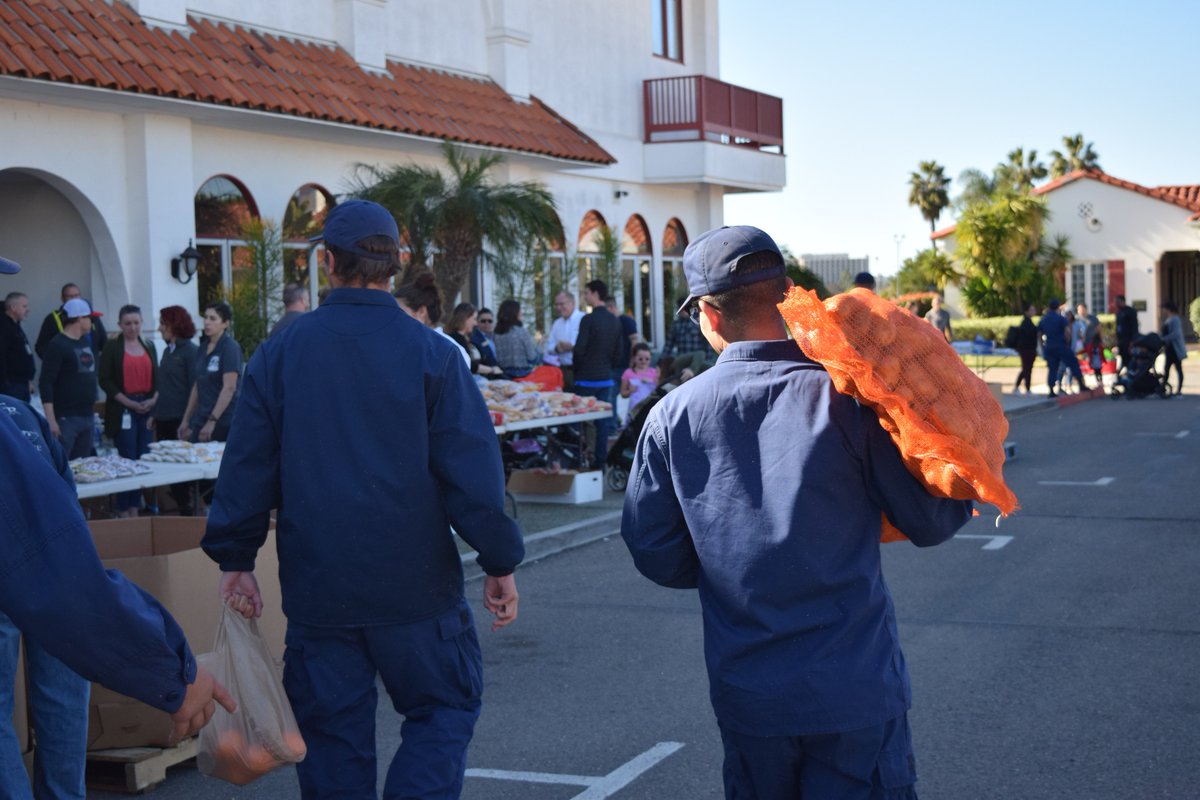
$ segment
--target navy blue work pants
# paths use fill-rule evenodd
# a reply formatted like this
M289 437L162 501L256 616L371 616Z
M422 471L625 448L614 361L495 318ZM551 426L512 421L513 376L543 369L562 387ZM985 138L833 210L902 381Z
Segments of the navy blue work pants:
M1048 372L1047 384L1051 392L1054 392L1061 366L1069 370L1080 390L1084 388L1083 376L1077 358L1065 344L1060 347L1050 347L1044 348L1043 356L1047 362Z
M721 729L725 755L723 768L726 800L827 800L918 800L915 788L916 775L910 733L906 714L878 726L843 733L799 736L758 737Z
M453 800L461 795L467 750L481 708L482 660L471 612L465 601L436 617L409 624L346 628L309 627L289 622L286 638L284 685L309 752L297 768L302 798L375 799L377 770L375 728L377 694L375 677L378 673L396 711L405 717L401 730L402 742L388 770L383 796L387 800Z

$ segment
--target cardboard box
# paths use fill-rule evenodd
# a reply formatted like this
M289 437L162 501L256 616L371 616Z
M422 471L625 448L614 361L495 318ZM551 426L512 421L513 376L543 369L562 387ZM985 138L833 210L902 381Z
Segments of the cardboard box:
M571 504L579 504L598 501L603 498L603 474L600 470L586 472L564 471L556 473L547 473L534 470L519 470L512 473L507 484L508 489L519 502Z
M217 594L220 568L199 548L207 520L201 517L144 517L140 518L94 521L88 524L105 568L116 569L160 601L178 622L195 654L211 651L221 613L221 605ZM89 750L147 746L166 747L170 726L168 714L93 683L89 714ZM257 621L275 659L282 659L286 620L282 612L276 549L272 530L257 556L255 573L264 601L263 616Z

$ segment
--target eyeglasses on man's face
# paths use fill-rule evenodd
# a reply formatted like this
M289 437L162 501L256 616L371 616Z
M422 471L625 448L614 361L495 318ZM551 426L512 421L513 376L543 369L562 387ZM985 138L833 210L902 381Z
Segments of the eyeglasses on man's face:
M492 324L494 320L489 317L481 317L477 319L477 323L483 325Z

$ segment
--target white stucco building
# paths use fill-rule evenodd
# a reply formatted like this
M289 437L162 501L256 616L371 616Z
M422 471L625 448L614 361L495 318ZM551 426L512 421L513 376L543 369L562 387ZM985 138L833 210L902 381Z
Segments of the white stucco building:
M717 0L614 0L596 4L549 0L76 0L6 0L0 10L0 252L25 268L2 288L30 294L34 322L58 304L59 287L72 280L109 315L130 301L152 312L172 303L197 311L204 296L229 279L242 251L236 224L250 214L283 223L290 242L286 274L319 285L298 217L317 213L346 190L355 164L441 163L440 141L454 141L473 155L496 151L507 158L495 179L542 181L555 196L564 236L525 318L548 316L550 286L586 278L597 225L613 227L622 237L622 280L613 288L649 340L660 343L680 286L679 256L689 237L720 224L726 192L778 190L785 184L781 100L718 81ZM171 263L191 240L202 253L200 273L188 284L172 277ZM486 305L502 300L490 276L479 274L465 294Z
M1114 297L1124 294L1129 304L1138 309L1141 331L1155 330L1161 325L1160 303L1170 299L1178 305L1190 338L1196 335L1187 319L1187 307L1200 291L1200 186L1172 186L1146 187L1099 172L1078 170L1034 189L1034 194L1045 196L1050 214L1043 234L1049 239L1061 234L1068 237L1072 261L1063 279L1064 298L1072 307L1081 302L1098 312L1112 312ZM951 254L955 246L954 225L931 234L938 247ZM960 305L956 290L948 286L947 304Z

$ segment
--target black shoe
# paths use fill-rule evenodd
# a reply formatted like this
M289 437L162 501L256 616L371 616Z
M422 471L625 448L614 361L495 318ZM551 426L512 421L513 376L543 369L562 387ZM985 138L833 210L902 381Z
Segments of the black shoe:
M1048 393L1048 397L1052 398L1056 397L1056 394L1054 390L1050 390Z

